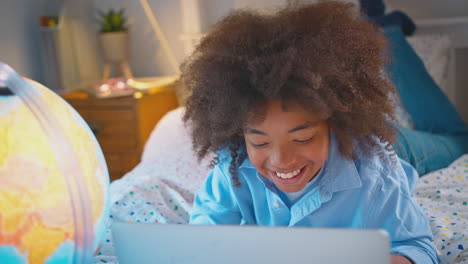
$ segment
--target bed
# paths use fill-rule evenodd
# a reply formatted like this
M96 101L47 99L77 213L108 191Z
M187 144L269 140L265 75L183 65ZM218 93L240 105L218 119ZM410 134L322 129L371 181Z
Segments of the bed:
M194 194L208 172L209 157L198 164L190 148L190 140L186 129L181 122L181 118L184 108L179 108L168 113L160 122L148 141L144 151L141 163L121 179L113 182L110 189L110 214L105 225L109 227L113 221L156 223L166 224L170 223L187 224ZM454 161L450 166L444 169L430 173L421 177L416 187L415 197L430 222L434 237L434 242L438 250L443 263L468 263L468 223L468 197L466 193L468 189L468 154ZM96 263L117 263L113 246L111 233L107 231L96 258ZM177 148L178 152L170 151ZM174 142L173 138L179 139Z
M198 163L192 150L189 135L181 119L185 108L181 107L166 114L157 125L146 143L141 162L121 179L113 182L110 188L110 213L106 221L107 230L95 259L96 263L118 263L114 250L111 233L109 229L113 221L152 223L168 224L166 223L187 224L195 193L209 171L208 165L211 157L207 157ZM442 263L468 263L468 154L461 156L449 166L422 176L416 185L415 198L430 222L435 244ZM454 85L450 71L454 54L453 35L442 33L425 33L408 40L423 60L429 72L440 87L450 96L454 89ZM399 114L401 124L408 122L406 126L412 126L404 111Z

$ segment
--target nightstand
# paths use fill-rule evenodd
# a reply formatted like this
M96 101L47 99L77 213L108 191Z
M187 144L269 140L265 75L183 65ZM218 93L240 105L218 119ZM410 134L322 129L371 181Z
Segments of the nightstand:
M95 135L104 153L109 171L111 181L119 178L136 166L140 160L144 145L155 125L167 112L178 107L178 103L174 89L170 88L151 94L146 94L138 93L131 96L98 99L87 95L77 96L77 93L67 94L61 95L65 100L72 105L85 120Z

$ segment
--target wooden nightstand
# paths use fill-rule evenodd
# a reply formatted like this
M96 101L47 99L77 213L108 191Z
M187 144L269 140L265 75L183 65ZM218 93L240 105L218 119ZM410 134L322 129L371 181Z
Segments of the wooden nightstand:
M62 95L66 101L70 103L86 121L96 136L100 144L105 156L110 176L111 181L119 178L129 171L139 163L144 145L156 123L169 111L178 107L178 103L174 89L168 89L152 94L144 94L140 97L132 96L98 99L91 96L76 96L76 93Z

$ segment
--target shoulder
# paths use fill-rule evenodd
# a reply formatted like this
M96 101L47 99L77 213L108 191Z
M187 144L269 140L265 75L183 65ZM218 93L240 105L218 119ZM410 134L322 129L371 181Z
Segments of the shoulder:
M355 162L356 166L361 177L362 182L373 185L375 191L396 191L407 196L411 196L415 181L417 180L417 173L411 165L401 159L395 154L385 152L383 156L376 154L369 156L360 156Z
M232 174L230 169L231 165L233 159L231 151L225 148L218 151L216 157L216 163L213 169L214 173L221 174L226 178L230 184L232 180ZM249 162L246 152L241 149L237 154L237 158L235 166L237 171L239 172L241 167L245 166L245 164ZM241 180L243 173L238 173L239 180Z

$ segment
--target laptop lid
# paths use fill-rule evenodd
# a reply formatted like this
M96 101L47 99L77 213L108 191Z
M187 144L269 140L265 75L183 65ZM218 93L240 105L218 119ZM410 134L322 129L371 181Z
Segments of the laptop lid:
M189 263L193 264L222 263L230 264L249 263L301 263L340 264L344 263L353 264L379 263L384 264L390 263L390 248L388 235L385 231L375 230L349 229L327 229L296 227L233 226L222 225L214 226L178 225L130 223L114 222L112 228L115 248L120 264L149 263Z

